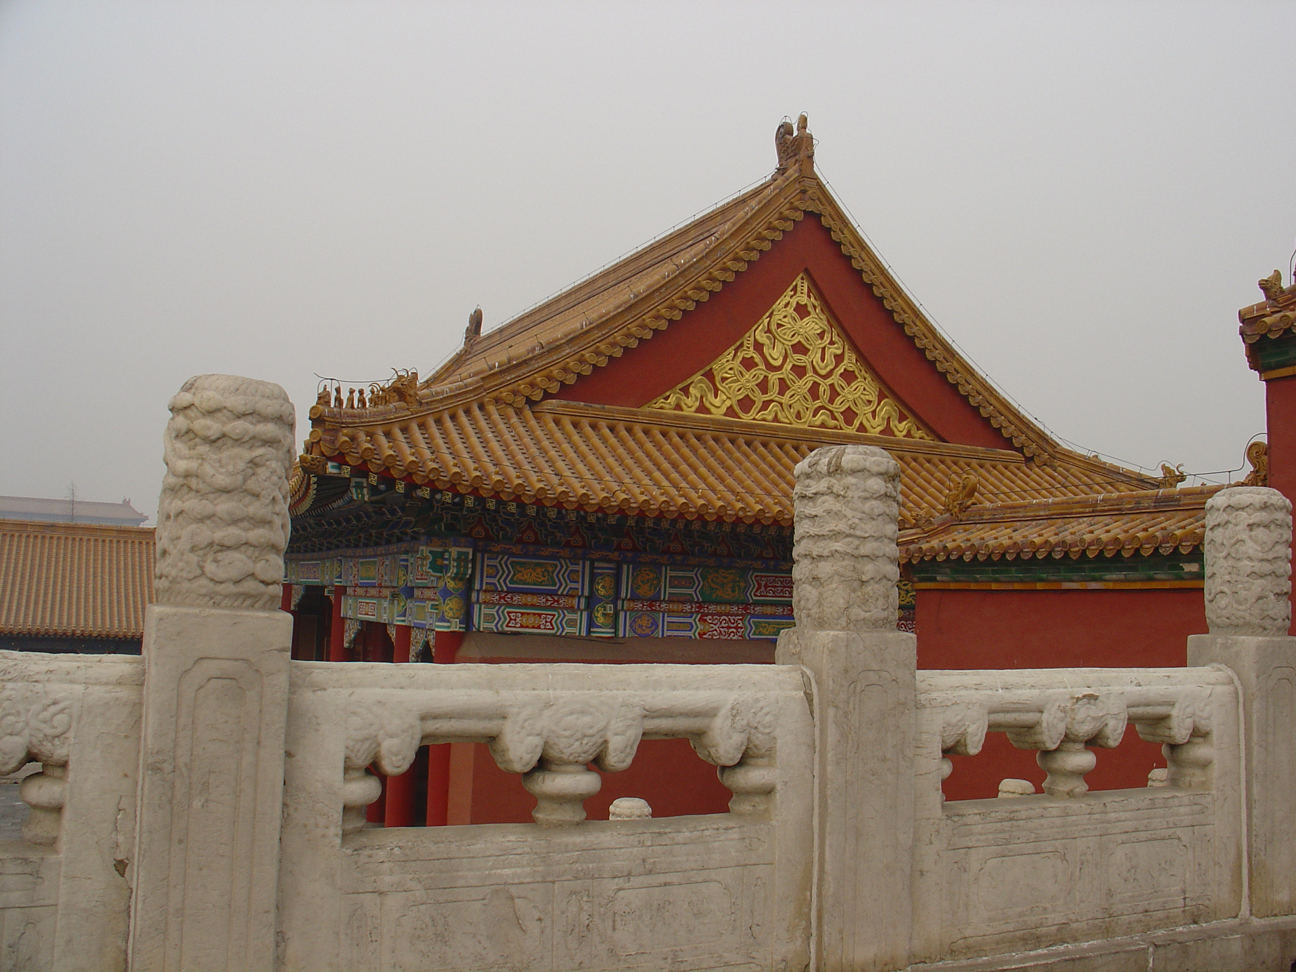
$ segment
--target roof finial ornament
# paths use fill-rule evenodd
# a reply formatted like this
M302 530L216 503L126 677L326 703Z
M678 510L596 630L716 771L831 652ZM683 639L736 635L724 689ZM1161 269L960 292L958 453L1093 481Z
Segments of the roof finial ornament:
M481 335L483 316L482 310L479 305L470 315L468 319L468 324L465 334L465 345L469 344Z
M799 161L801 174L813 174L814 139L808 130L808 118L806 113L800 113L795 129L790 120L785 118L776 129L775 141L778 159L778 173L785 172Z
M1173 465L1168 462L1162 462L1160 466L1162 475L1159 481L1159 489L1175 489L1186 480L1187 475L1184 471L1183 464Z
M1270 276L1259 280L1258 284L1268 301L1277 302L1285 293L1282 281L1281 271L1275 270Z
M1240 485L1247 486L1267 486L1269 462L1267 443L1261 440L1252 442L1246 449L1246 458L1251 467L1251 471L1242 481Z

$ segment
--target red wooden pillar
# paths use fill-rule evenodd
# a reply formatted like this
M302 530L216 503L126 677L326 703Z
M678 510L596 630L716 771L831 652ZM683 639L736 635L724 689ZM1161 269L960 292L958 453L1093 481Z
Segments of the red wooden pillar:
M388 777L386 791L384 826L389 827L413 826L414 788L415 775L412 765L410 770L399 776ZM394 631L393 644L393 662L399 664L408 663L410 659L411 627L396 624Z
M285 612L291 612L292 608L292 595L293 591L292 584L285 582L281 584L281 610Z
M428 826L443 826L447 824L450 778L450 743L428 746L428 782L426 822ZM440 664L452 664L464 638L464 632L436 631L433 646L433 662Z
M333 590L332 603L332 613L329 646L329 661L336 662L342 662L347 660L345 643L345 624L342 614L342 603L346 588L342 586L335 586Z
M1296 374L1279 375L1271 373L1264 377L1266 389L1266 416L1268 455L1268 485L1279 491L1296 506ZM1296 632L1296 589L1293 593L1293 622L1292 632Z

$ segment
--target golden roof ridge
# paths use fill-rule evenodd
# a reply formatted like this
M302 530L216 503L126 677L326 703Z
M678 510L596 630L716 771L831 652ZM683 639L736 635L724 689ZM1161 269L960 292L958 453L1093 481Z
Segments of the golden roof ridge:
M1153 481L1135 472L1064 448L993 386L931 322L876 255L812 167L787 166L763 184L720 205L480 338L419 385L417 399L365 409L335 408L322 402L310 408L312 425L307 448L314 448L328 430L352 440L366 438L365 430L408 422L480 401L517 406L541 401L662 330L736 278L809 212L814 213L897 324L954 387L1016 450L1039 463L1050 464L1062 459L1091 468L1094 473L1136 483ZM461 366L472 354L498 347L507 331L519 336L551 319L554 306L578 307L583 297L607 293L632 276L630 268L657 267L662 253L698 235L700 225L708 228L710 240L691 260L644 291L609 300L596 317L567 323L551 334L536 334L537 342L490 364L484 358L466 372ZM609 283L607 273L622 273ZM381 455L381 440L372 447Z

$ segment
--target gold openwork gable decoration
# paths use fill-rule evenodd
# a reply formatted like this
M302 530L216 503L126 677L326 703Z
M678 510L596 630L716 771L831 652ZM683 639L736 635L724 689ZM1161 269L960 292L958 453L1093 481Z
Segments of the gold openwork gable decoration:
M753 329L703 371L647 405L652 408L770 422L803 427L842 430L923 439L934 439L885 394L878 380L832 322L805 272L801 274Z

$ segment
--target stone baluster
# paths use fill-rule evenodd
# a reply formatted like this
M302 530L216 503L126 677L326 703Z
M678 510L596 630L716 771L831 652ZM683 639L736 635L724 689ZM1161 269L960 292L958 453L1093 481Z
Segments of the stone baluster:
M631 820L650 819L652 815L652 809L649 803L641 798L631 797L620 797L613 801L609 808L609 820Z
M382 782L364 767L356 769L348 768L344 771L343 795L342 832L344 836L356 833L364 829L367 823L366 809L380 797L382 792Z
M276 962L276 907L292 617L280 610L283 555L288 536L288 473L293 457L293 406L280 386L233 376L205 375L190 379L171 400L164 452L167 467L158 512L156 602L147 609L143 647L145 675L129 954L131 970L271 972Z
M1296 640L1288 636L1291 621L1290 578L1291 503L1277 490L1259 487L1233 487L1217 493L1206 504L1204 596L1209 633L1188 638L1188 665L1224 664L1236 675L1241 687L1246 751L1246 773L1251 909L1256 918L1290 914L1296 909L1296 814L1296 760L1292 760L1292 739L1296 737ZM1175 785L1193 785L1209 770L1205 763L1208 741L1190 737L1181 745L1166 747L1169 780Z
M39 846L54 847L59 843L62 827L62 815L67 793L67 770L72 742L73 701L67 689L11 685L0 688L0 722L3 726L3 744L0 749L0 773L13 773L34 760L41 764L41 770L24 778L19 788L19 795L30 809L21 829L23 840Z
M899 467L884 450L862 446L837 446L817 450L796 467L794 530L793 606L797 625L781 634L775 658L781 664L800 664L812 674L819 739L816 755L819 858L814 965L822 972L868 968L903 968L908 965L912 914L911 892L916 650L914 635L897 631Z
M581 823L587 817L582 803L599 792L602 780L598 773L591 771L584 763L562 763L543 758L535 768L523 775L522 781L525 789L538 799L532 813L535 824L546 827L569 826Z
M1039 751L1036 758L1037 764L1048 773L1042 787L1046 795L1062 797L1078 797L1089 791L1084 776L1096 766L1097 757L1088 746L1114 748L1122 740L1127 721L1127 712L1123 699L1103 697L1093 693L1085 693L1074 698L1059 710L1065 713L1065 727L1062 739L1054 748Z
M1036 758L1037 764L1048 773L1042 787L1045 793L1051 796L1072 797L1083 795L1089 789L1083 777L1096 766L1096 757L1081 741L1063 740L1056 749L1039 751Z
M58 840L61 828L61 816L67 789L66 766L42 762L40 772L28 776L20 783L20 796L30 809L21 829L23 840L41 846L54 846Z
M769 756L748 756L735 765L718 768L719 779L734 794L728 805L731 813L742 815L759 815L769 813L770 799L776 787L777 770Z
M1204 735L1193 735L1183 744L1164 744L1162 750L1167 760L1166 785L1194 789L1210 789L1212 783L1215 754L1211 738Z

